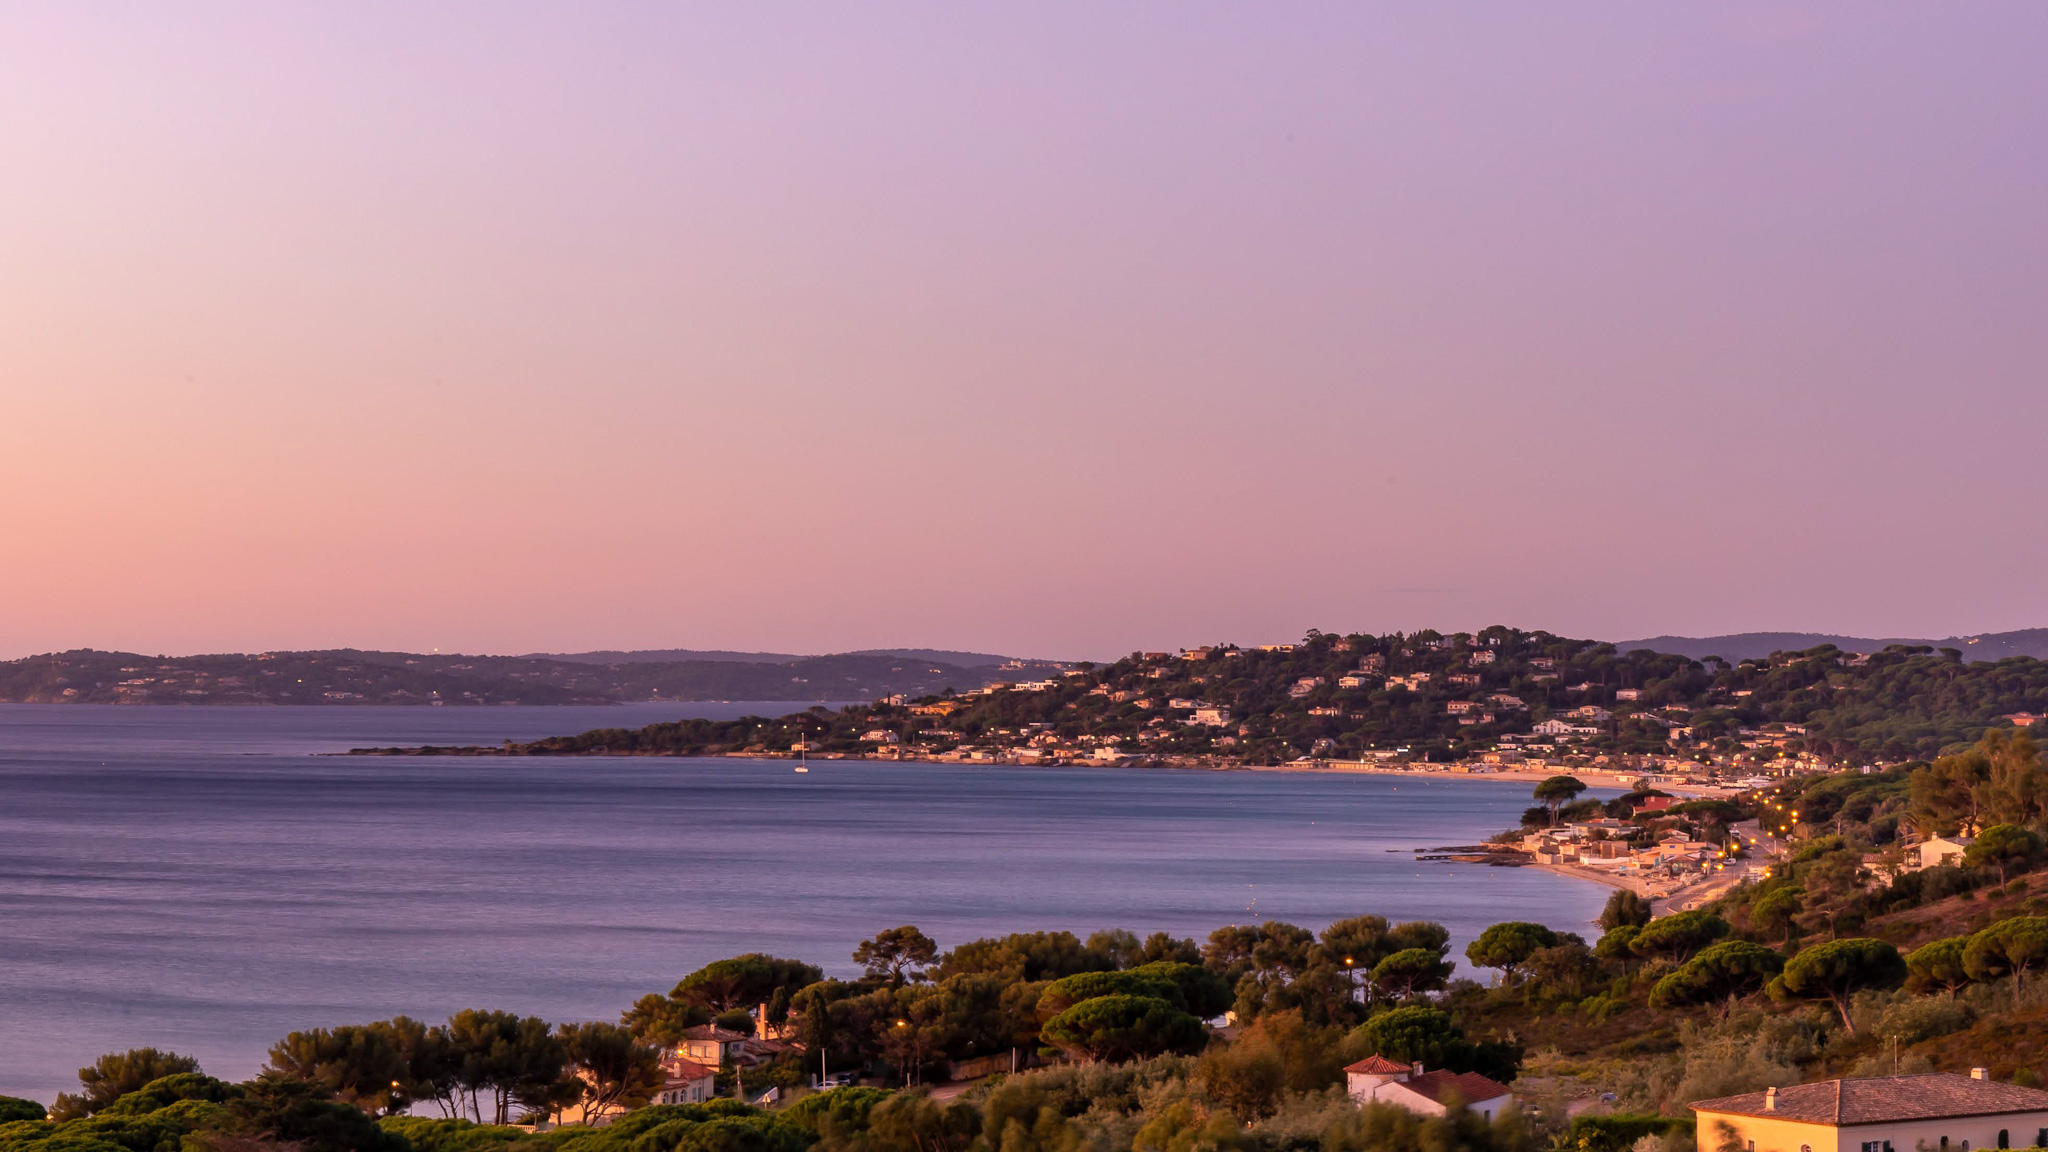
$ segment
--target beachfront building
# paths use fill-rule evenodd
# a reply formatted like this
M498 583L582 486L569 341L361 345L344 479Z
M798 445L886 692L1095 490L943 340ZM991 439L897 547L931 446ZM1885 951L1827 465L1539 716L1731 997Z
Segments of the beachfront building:
M1444 1116L1455 1102L1490 1121L1515 1103L1507 1087L1477 1073L1454 1073L1442 1070L1426 1072L1422 1063L1404 1064L1375 1054L1344 1068L1348 1094L1357 1104L1379 1103L1396 1105L1423 1116Z
M1917 1149L1963 1152L2048 1145L2048 1092L1992 1081L1981 1066L1967 1075L1943 1073L1818 1082L1695 1102L1697 1147L1702 1152L1734 1147L1747 1152L1913 1152Z

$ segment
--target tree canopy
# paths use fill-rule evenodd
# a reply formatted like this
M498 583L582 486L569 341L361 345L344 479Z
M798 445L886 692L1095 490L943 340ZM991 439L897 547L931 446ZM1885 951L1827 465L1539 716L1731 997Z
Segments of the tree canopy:
M1176 1052L1189 1053L1198 1051L1208 1038L1200 1021L1163 999L1130 995L1107 995L1080 1002L1047 1021L1041 1033L1048 1043L1088 1061L1111 1061Z
M1855 992L1868 988L1896 988L1908 976L1907 964L1890 942L1871 938L1851 938L1826 942L1804 949L1788 961L1779 976L1768 987L1774 997L1830 1002L1837 1010L1847 1034L1857 1034L1849 1009L1849 999Z
M1509 921L1488 926L1466 949L1466 956L1475 966L1499 968L1506 979L1512 980L1520 967L1539 949L1551 947L1558 943L1560 936L1546 926L1531 922Z
M1779 953L1765 946L1744 940L1723 940L1707 947L1654 985L1649 1003L1660 1008L1717 1002L1723 1002L1723 1016L1735 998L1759 991L1784 968L1785 960Z
M59 1094L50 1114L59 1120L88 1116L149 1083L175 1074L201 1072L196 1058L147 1047L104 1055L78 1072L82 1087L77 1094Z
M855 947L852 958L871 977L885 979L895 985L927 978L927 970L938 958L937 944L914 926L905 925L885 930Z

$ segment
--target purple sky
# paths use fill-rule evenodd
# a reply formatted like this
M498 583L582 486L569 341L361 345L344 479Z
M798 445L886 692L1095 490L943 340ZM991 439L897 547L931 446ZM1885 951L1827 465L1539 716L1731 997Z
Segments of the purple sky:
M0 655L86 645L172 652L344 645L503 651L668 645L803 650L917 644L1079 657L1327 629L1468 628L1499 622L1609 638L1772 628L1926 635L2047 625L2048 5L1970 5L522 4L12 5L0 39Z

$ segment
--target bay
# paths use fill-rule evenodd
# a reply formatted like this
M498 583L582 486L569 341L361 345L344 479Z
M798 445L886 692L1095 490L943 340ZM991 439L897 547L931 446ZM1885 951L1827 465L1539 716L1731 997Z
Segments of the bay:
M1527 918L1582 932L1607 896L1603 887L1538 871L1413 861L1412 849L1470 842L1519 819L1529 787L1484 779L816 761L801 776L785 761L644 758L347 758L328 754L367 744L488 743L697 715L782 714L794 705L748 703L574 708L303 708L20 706L0 707L0 1093L48 1100L99 1053L147 1044L192 1054L214 1075L248 1077L286 1031L408 1014L435 1021L462 1007L505 1008L558 1020L607 1018L707 961L751 950L798 957L848 975L853 945L878 929L914 922L944 946L1005 931L1118 927L1202 937L1218 925L1276 918L1315 928L1356 913L1445 922L1461 947L1490 922Z

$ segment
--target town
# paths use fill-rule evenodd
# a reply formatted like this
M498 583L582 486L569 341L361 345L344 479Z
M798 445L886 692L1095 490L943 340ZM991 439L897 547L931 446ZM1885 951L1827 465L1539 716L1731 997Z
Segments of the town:
M1829 646L1738 661L1704 660L1496 626L1475 633L1346 635L1312 632L1298 643L1137 653L1108 665L1083 663L1059 673L925 695L889 694L869 704L734 721L681 721L632 732L613 729L516 745L511 754L643 754L902 759L955 763L1433 771L1512 774L1586 770L1625 786L1636 781L1724 789L1844 767L1875 770L1928 758L1991 727L2024 728L2048 711L2048 663L2028 656L1965 663L1959 650L1894 647L1875 653L1846 653Z

